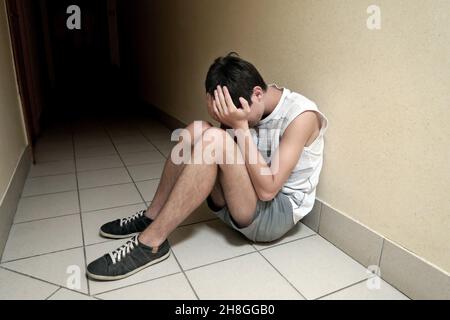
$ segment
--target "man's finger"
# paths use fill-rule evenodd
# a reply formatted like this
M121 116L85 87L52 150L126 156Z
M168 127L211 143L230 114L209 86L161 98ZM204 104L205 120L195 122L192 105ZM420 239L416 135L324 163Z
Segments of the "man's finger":
M228 89L225 85L223 88L223 90L225 99L228 106L231 110L235 110L237 109L232 99Z
M246 99L241 97L239 99L244 110L245 111L249 113L251 111L248 103Z
M218 92L218 94L219 100L221 104L225 114L228 114L229 108L229 107L226 102L225 99L222 89L219 85L217 90Z
M218 111L220 115L224 114L222 105L221 105L218 92L219 91L215 90L214 93L215 98L214 101Z

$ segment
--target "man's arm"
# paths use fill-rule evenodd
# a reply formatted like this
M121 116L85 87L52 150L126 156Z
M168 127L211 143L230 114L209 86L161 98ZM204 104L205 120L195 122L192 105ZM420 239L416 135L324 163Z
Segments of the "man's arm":
M247 168L254 187L259 199L263 201L270 201L276 196L294 169L308 140L314 132L314 124L317 118L313 111L306 111L293 120L284 133L279 147L273 155L271 164L266 163L254 142L251 135L248 122L248 116L250 113L250 108L248 103L245 99L239 98L243 109L237 109L232 100L227 88L225 86L223 89L219 86L216 90L212 108L214 110L214 114L221 123L225 123L230 126L235 130L239 147L244 157Z
M260 200L265 201L270 201L275 197L283 186L295 167L299 159L308 140L314 132L314 124L317 116L311 111L306 111L293 120L284 133L278 149L275 152L272 157L271 164L267 164L252 139L248 125L240 128L236 128L237 141L241 151L243 153L248 171L256 192ZM257 154L258 160L256 163L250 163L249 159L252 159L251 154Z

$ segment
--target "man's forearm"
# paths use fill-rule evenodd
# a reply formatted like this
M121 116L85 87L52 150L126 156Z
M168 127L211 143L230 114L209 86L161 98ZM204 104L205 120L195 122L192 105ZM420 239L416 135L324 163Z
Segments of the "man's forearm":
M235 135L237 138L237 142L242 154L251 179L257 194L260 199L265 201L270 200L277 191L274 181L274 176L271 169L259 151L253 140L250 130L247 126L243 126L235 129Z

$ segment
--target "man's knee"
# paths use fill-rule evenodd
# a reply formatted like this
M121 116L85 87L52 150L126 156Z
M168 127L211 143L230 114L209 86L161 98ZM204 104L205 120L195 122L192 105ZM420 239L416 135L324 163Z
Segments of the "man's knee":
M206 130L214 126L210 123L206 121L195 121L191 123L184 129L189 130L187 131L194 133L194 130L200 131L202 133Z
M194 145L203 135L205 131L213 127L212 124L206 121L194 121L185 128L189 134L192 145Z

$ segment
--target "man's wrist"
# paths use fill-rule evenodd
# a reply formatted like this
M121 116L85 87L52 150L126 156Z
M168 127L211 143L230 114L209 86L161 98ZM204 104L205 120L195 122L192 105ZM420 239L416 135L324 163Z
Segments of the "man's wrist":
M247 121L240 123L236 125L233 129L236 130L245 131L249 130L249 126Z

